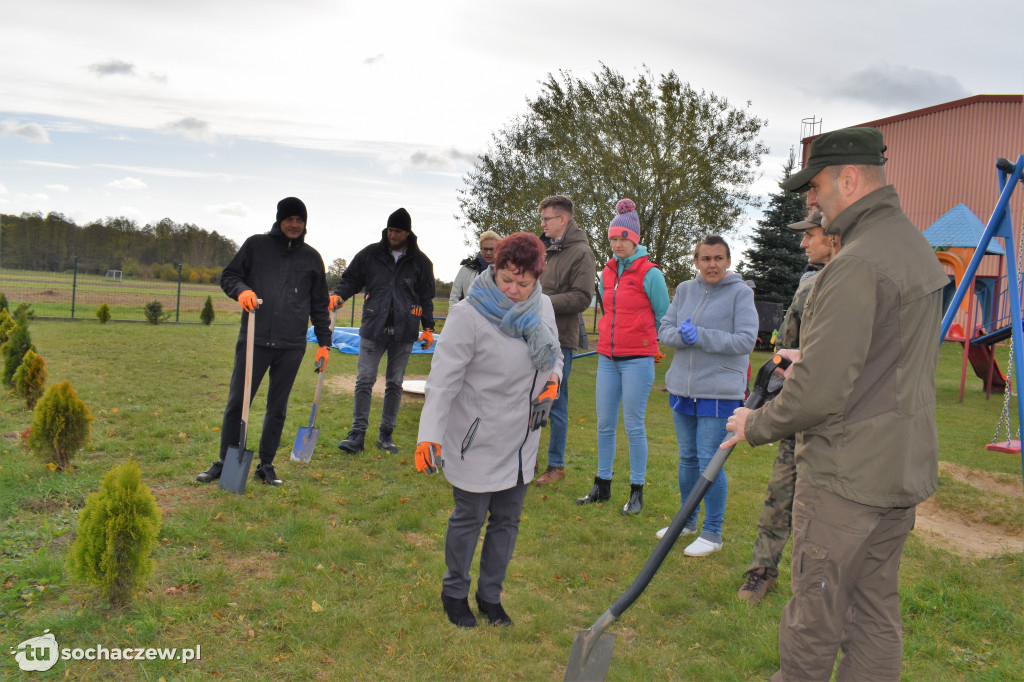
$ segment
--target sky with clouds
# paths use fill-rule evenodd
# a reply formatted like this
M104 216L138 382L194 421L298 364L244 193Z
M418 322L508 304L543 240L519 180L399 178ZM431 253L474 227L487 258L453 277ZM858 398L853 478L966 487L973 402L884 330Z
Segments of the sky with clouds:
M368 3L343 0L177 0L173 2L39 0L4 5L0 17L0 214L60 211L80 224L110 216L128 216L143 225L166 217L220 232L237 241L270 227L279 198L299 195L309 207L308 239L329 263L379 239L387 214L404 205L438 278L452 280L469 248L458 222L457 189L493 134L521 114L548 74L566 70L584 78L605 64L631 78L646 66L655 74L673 71L696 88L715 93L767 120L761 139L771 148L754 191L771 194L790 148L799 145L802 119L817 116L829 130L973 95L1024 93L1024 69L1019 58L1024 3L900 0L835 3L664 0L462 1Z

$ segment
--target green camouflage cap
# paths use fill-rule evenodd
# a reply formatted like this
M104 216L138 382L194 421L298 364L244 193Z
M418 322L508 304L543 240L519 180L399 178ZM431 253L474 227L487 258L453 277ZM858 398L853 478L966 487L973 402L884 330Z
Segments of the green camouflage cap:
M887 160L883 155L886 149L881 131L872 127L855 127L842 129L824 134L811 143L809 157L803 169L778 184L783 190L801 193L806 191L810 182L820 171L829 166L844 165L883 165Z
M806 220L786 225L789 229L798 232L802 232L814 227L821 227L823 218L821 211L816 208Z

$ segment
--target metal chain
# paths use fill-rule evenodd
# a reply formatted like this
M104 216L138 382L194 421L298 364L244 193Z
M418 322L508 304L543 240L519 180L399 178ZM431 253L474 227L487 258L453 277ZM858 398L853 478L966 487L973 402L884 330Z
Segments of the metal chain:
M1004 394L1004 402L999 422L997 427L991 443L1011 441L1010 412L1010 401L1012 390L1014 360L1013 345L1013 337L1011 333ZM1017 290L1021 293L1022 283L1021 263L1024 258L1024 220L1022 220L1021 238L1019 240L1017 259ZM1005 427L1006 441L999 441L999 436ZM1020 424L1017 425L1016 440L1020 441ZM1013 323L1011 314L1011 324Z

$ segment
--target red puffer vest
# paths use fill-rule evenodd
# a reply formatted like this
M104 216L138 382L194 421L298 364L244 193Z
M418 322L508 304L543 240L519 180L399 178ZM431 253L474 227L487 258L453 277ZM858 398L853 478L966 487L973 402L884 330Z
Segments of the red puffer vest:
M658 266L650 262L647 256L640 256L631 262L622 275L618 277L618 261L613 257L602 271L603 296L602 301L605 313L599 322L598 354L610 357L639 356L656 356L658 349L658 331L651 303L644 289L644 278L650 269Z

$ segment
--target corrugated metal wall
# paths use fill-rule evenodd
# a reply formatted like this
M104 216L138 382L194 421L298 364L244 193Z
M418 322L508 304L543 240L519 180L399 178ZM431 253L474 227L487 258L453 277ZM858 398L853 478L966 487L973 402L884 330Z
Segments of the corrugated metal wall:
M937 106L862 124L877 127L883 134L889 160L886 166L887 179L897 190L904 210L917 227L923 231L961 201L986 225L1000 195L995 161L1002 156L1014 164L1024 151L1024 95L980 95ZM1011 205L1011 214L1016 244L1020 245L1024 199L1024 185L1015 190ZM987 256L979 269L978 275L996 276L998 272L998 257ZM805 160L813 137L803 140Z

